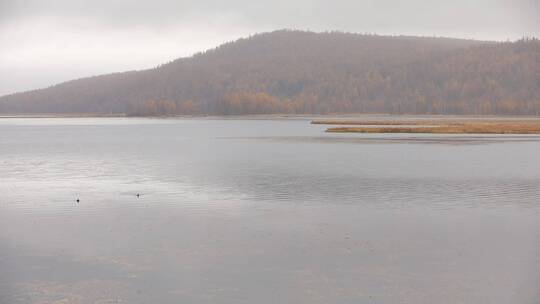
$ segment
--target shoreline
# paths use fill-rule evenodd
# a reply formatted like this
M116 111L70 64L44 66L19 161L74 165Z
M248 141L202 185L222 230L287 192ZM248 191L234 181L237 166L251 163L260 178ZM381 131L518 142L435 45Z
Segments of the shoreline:
M417 134L502 134L540 134L540 119L534 118L501 117L479 118L472 118L451 118L435 120L433 119L370 120L356 121L312 121L312 124L330 125L333 126L326 129L326 133L385 133L396 134L400 133Z
M235 115L182 115L160 116L129 116L123 113L115 114L81 113L74 113L64 114L60 113L58 114L8 114L4 115L0 114L0 119L57 118L130 118L141 119L141 118L154 119L232 119L230 120L241 119L265 120L272 119L300 119L311 120L311 124L326 125L365 125L367 121L368 123L376 122L376 125L392 125L411 124L425 124L429 122L433 122L450 121L455 122L472 120L479 121L503 121L507 120L524 121L532 121L536 120L540 121L540 116L526 115L436 115L426 114L422 115L406 114L386 114L382 113L378 114L315 114L257 114Z

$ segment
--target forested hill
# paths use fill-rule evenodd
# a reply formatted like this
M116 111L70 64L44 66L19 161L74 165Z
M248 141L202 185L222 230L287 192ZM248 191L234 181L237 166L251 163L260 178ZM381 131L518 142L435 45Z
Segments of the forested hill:
M318 33L283 30L254 36L226 44L192 57L179 59L150 70L120 73L75 80L44 89L0 97L0 113L123 113L134 115L212 114L329 113L490 114L540 114L540 42L536 39L525 39L514 42L499 43L440 38L395 37L338 33Z

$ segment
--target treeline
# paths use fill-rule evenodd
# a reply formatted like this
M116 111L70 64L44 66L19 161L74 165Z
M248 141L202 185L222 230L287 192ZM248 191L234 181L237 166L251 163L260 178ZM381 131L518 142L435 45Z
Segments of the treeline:
M225 115L264 114L291 113L305 113L298 106L290 100L282 100L266 93L235 92L225 95L216 102L214 114ZM163 116L186 115L198 115L209 114L206 110L201 108L191 100L186 101L179 103L166 99L156 101L151 99L144 102L130 105L126 114L129 116Z
M317 33L294 31L278 31L238 40L189 58L180 59L150 70L108 75L72 81L49 88L0 98L0 113L67 113L71 112L118 113L140 116L185 115L227 115L288 113L305 114L350 113L435 114L517 114L540 115L540 42L536 39L524 39L514 42L499 43L441 38L395 37L341 33Z

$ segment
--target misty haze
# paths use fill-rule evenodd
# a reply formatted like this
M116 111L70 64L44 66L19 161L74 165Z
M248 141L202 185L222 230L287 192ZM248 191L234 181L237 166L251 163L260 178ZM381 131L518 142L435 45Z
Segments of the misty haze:
M376 1L168 1L28 1L6 0L0 2L0 304L85 303L540 303L540 39L540 5L536 0Z

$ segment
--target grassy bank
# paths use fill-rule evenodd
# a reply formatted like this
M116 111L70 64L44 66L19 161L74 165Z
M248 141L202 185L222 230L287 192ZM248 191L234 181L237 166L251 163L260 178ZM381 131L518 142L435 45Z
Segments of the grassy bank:
M427 120L405 121L348 121L330 122L328 121L324 124L341 125L347 125L347 126L327 128L326 132L335 133L422 133L445 134L540 134L540 120L533 119L529 120L490 120L481 119L477 120ZM317 123L322 124L322 122Z

